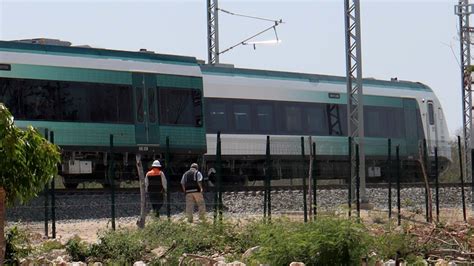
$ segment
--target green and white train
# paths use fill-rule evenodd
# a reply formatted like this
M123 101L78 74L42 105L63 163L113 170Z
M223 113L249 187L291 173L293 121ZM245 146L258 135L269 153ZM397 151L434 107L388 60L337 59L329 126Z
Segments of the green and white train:
M157 54L148 51L132 52L79 47L0 41L0 99L14 115L16 124L21 127L32 125L42 132L54 132L55 141L62 149L63 158L61 172L67 187L75 187L81 181L104 181L109 157L109 136L114 135L114 161L116 177L120 179L136 179L135 156L139 152L146 162L165 156L167 136L170 142L171 166L172 177L177 178L192 162L198 160L202 165L204 172L214 167L217 131L221 132L223 172L227 181L260 179L263 175L266 136L270 135L272 141L271 150L276 169L273 178L291 178L296 176L301 165L300 136L311 136L317 143L319 178L344 178L347 173L347 128L345 82L343 77L234 68L230 66L211 66L203 64L193 57ZM431 156L435 146L439 147L441 166L448 167L450 160L449 135L441 106L433 91L425 85L413 82L364 79L366 171L375 182L384 178L383 163L386 159L388 137L394 145L400 145L400 153L406 166L417 170L418 147L420 140L426 138Z

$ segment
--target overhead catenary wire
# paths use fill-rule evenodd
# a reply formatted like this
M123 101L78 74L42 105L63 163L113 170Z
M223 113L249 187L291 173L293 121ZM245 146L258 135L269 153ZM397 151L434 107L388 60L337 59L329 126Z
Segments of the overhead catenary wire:
M257 33L237 43L222 51L218 51L217 54L218 55L225 53L240 45L247 45L250 43L246 43L250 40L272 29L274 30L277 42L277 43L280 42L276 29L276 27L280 24L284 23L282 19L277 20L260 17L245 15L237 13L232 12L221 8L217 8L217 10L230 15L247 18L271 22L273 23L273 25L268 27ZM255 44L253 44L255 49Z
M254 19L259 20L267 21L272 22L276 22L283 23L281 18L278 20L265 18L253 16L245 15L232 12L229 11L221 8L218 8L218 10L228 14L231 15L242 17Z

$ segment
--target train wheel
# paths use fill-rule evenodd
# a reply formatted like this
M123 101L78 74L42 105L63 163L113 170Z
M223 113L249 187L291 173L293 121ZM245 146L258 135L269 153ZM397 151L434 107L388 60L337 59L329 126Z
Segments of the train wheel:
M63 184L66 189L76 189L78 185L78 183L76 182L64 181Z

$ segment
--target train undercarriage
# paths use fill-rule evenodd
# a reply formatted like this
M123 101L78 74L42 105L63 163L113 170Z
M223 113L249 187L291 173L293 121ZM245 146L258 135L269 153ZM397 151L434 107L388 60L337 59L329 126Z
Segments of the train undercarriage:
M128 152L114 152L112 156L106 151L89 152L85 151L63 151L62 163L59 172L63 179L64 186L69 189L76 188L80 183L89 182L95 182L107 187L112 183L109 176L113 176L116 186L122 182L138 181L136 162L136 153ZM178 187L181 176L189 167L192 162L198 162L205 179L209 179L211 185L216 183L216 157L211 155L170 154L170 165L166 166L165 153L141 153L141 158L145 174L153 160L158 159L166 169L170 185L174 187ZM227 156L223 155L221 160L223 183L229 185L253 185L266 178L266 161L265 156ZM297 180L308 176L309 162L309 156L303 161L301 156L272 156L270 174L272 180L287 184L293 184L293 180ZM318 156L314 171L317 179L326 182L346 183L350 172L350 167L346 156ZM396 162L392 160L392 170L389 170L386 157L366 157L366 179L368 183L380 183L387 182L391 173L392 180L396 179ZM423 176L419 161L407 158L401 158L401 182L421 182ZM448 168L450 162L440 157L439 173ZM429 178L433 179L434 165L429 162L428 167Z

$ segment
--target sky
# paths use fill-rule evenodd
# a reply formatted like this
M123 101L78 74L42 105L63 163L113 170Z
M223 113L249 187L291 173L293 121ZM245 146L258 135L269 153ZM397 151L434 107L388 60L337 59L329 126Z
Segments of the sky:
M76 45L88 45L101 48L136 51L143 48L159 53L185 55L207 60L206 0L115 0L53 1L31 0L0 0L0 40L38 38L54 38L69 41ZM454 13L454 6L458 1L424 0L413 1L401 0L361 0L361 23L363 76L386 80L396 76L399 80L418 81L430 86L435 92L442 104L450 133L454 134L462 125L462 109L459 58L458 18ZM233 64L237 67L287 71L345 76L345 46L343 0L282 1L260 0L218 0L220 8L236 13L273 19L282 19L285 23L277 27L278 36L283 41L277 45L248 46L239 46L221 55L220 62ZM221 51L270 26L271 22L262 21L233 16L220 12L219 17L220 47ZM274 33L270 31L255 40L270 40L275 38Z

